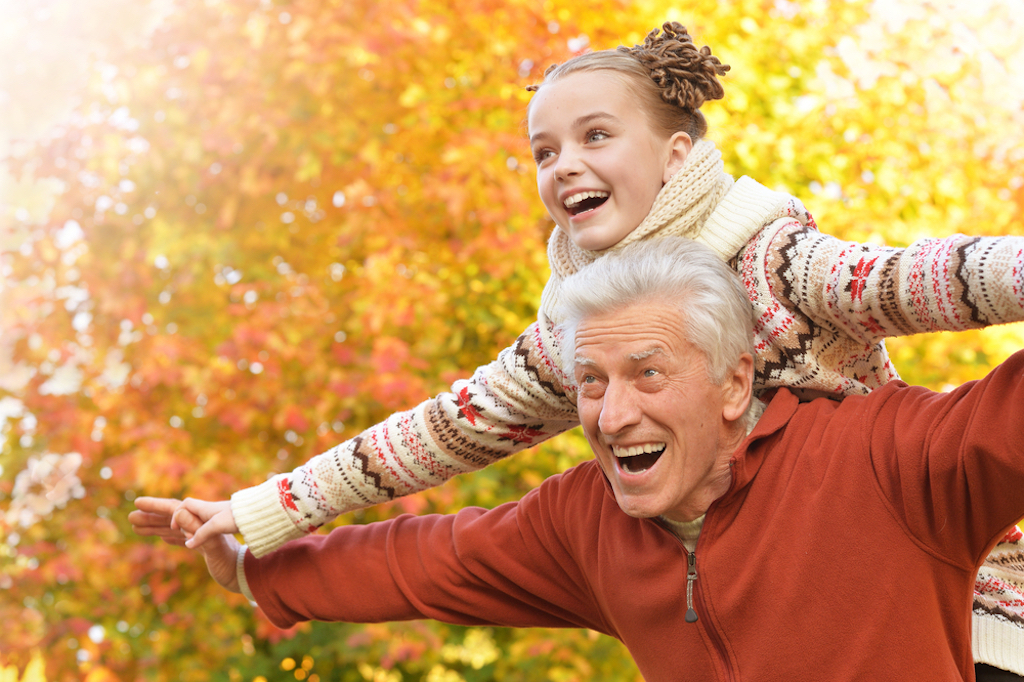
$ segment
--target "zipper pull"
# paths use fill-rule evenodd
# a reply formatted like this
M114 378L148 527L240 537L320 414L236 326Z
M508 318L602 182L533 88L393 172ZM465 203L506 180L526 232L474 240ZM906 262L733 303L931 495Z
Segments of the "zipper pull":
M687 611L685 615L685 622L690 623L697 622L698 616L696 612L693 608L692 593L694 583L697 577L695 552L687 552Z

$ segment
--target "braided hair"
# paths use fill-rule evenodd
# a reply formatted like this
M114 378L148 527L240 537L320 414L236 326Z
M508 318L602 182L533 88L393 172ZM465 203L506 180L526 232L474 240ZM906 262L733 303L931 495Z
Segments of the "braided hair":
M542 87L574 72L609 70L627 77L631 86L635 86L653 125L669 136L676 132L686 132L695 143L707 133L707 122L699 109L706 101L720 99L724 96L724 89L718 78L730 70L730 66L722 64L707 45L698 49L684 26L676 22L665 22L660 30L656 27L646 37L642 45L586 53L547 68L542 83L526 87L533 93Z

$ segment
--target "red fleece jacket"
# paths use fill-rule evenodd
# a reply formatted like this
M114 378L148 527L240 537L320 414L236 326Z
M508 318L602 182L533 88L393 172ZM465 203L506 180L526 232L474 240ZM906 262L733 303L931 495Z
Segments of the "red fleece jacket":
M646 680L814 680L973 680L970 640L970 610L975 572L990 548L1024 512L1024 353L1018 353L982 380L941 395L895 381L865 396L800 404L785 388L777 392L754 431L733 456L731 490L709 508L696 550L695 623L685 623L687 554L678 539L655 520L630 518L619 509L596 462L587 462L547 481L522 499L489 511L473 508L451 516L402 517L386 523L346 527L298 540L261 559L245 556L246 579L261 608L281 627L306 619L359 622L430 618L452 623L589 628L621 639L630 650Z

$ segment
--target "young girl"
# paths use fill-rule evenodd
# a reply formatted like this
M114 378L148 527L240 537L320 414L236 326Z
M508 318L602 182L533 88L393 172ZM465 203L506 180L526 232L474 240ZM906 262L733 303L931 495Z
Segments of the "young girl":
M795 387L806 398L863 394L897 377L881 340L885 337L941 330L959 330L1024 319L1024 238L975 238L962 236L918 242L903 250L841 242L820 232L798 199L767 189L746 176L736 181L725 172L717 147L708 139L701 104L725 95L717 78L729 70L705 47L698 50L681 24L669 23L651 33L641 46L584 54L548 70L529 107L530 144L537 163L539 195L556 224L548 249L552 275L544 290L538 318L499 358L447 392L390 418L293 471L234 494L229 504L185 500L183 507L207 522L187 543L195 548L215 533L241 532L256 557L322 526L340 514L436 486L458 474L480 468L578 425L574 385L558 366L559 340L553 333L560 285L564 278L608 252L638 240L679 234L707 244L740 272L756 311L756 390L762 393L779 386ZM975 660L1003 666L1024 650L1024 625L975 609ZM167 507L141 497L133 521L140 533L172 538Z

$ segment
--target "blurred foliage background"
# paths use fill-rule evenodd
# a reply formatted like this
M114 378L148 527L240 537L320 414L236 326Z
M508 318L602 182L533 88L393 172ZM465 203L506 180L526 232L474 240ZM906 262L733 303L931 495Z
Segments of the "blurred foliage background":
M532 320L547 273L544 245L551 226L538 199L524 128L527 84L538 81L546 66L583 50L635 43L664 20L679 20L730 65L725 100L704 107L729 171L801 196L823 230L850 240L904 245L923 236L1024 233L1024 0L693 0L684 7L661 0L392 0L0 0L0 383L0 680L467 680L638 680L620 644L587 631L469 629L426 623L362 626L313 624L283 632L207 579L198 556L134 537L125 519L135 495L222 497L308 459L396 410L407 408L491 359ZM546 477L590 456L576 432L439 489L339 520L348 523L513 500ZM911 337L889 343L903 378L940 389L979 376L1022 345L1024 331L1017 325L976 332Z

